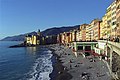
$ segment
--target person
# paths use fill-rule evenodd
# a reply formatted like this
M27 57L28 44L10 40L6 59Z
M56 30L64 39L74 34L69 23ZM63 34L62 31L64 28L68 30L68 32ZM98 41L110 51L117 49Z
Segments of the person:
M70 62L71 63L72 63L71 59Z
M82 79L89 80L90 75L89 74L89 73L84 72L83 71L81 75Z
M119 42L119 37L117 37L117 42Z

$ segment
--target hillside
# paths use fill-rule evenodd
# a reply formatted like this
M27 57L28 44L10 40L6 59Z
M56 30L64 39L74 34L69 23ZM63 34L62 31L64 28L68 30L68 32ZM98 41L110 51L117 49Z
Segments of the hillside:
M77 26L73 26L59 27L60 28L56 27L47 29L41 32L43 36L44 34L44 36L51 35L56 35L60 33L69 31L76 28L79 28L80 25L75 25ZM26 35L29 34L36 34L35 30L34 32L27 33L13 36L6 37L0 41L23 41Z

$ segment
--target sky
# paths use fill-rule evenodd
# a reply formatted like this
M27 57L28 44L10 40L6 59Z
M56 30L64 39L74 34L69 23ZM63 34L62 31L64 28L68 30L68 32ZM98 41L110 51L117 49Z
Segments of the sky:
M8 36L12 36L20 34L28 33L29 32L36 31L39 29L42 31L48 28L66 26L79 25L84 23L88 23L89 24L92 20L96 18L100 18L100 20L105 13L107 8L111 3L114 0L0 0L0 39L1 39Z

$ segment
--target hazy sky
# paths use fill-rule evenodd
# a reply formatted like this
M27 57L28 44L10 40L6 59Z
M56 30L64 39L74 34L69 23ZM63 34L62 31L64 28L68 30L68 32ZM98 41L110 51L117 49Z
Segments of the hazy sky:
M33 31L37 31L37 29L41 29L41 31L51 27L57 27L64 26L75 25L85 23L89 23L95 18L102 18L106 11L106 8L111 4L112 0L0 0L0 39L7 36L15 35L23 33L25 33Z

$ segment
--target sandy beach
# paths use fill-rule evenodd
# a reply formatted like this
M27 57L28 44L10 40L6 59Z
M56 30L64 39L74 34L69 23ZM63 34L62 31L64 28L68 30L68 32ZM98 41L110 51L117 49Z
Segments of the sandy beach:
M72 50L67 47L66 47L62 45L55 44L53 45L48 45L47 47L53 51L53 54L57 57L55 58L57 61L53 66L54 69L52 74L49 76L51 76L51 80L111 80L111 78L109 72L105 63L97 58L97 57L92 56L92 55L88 57L87 58L82 56L82 52L79 52L78 58L77 56L76 58Z

